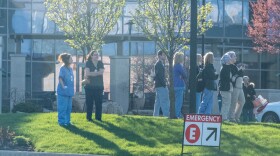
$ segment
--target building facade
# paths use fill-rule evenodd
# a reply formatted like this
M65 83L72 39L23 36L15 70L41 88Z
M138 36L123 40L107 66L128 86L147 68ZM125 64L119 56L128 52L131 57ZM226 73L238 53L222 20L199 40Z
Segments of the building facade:
M71 49L63 40L62 34L53 22L46 17L46 8L44 7L43 0L0 0L0 49L2 60L2 101L3 105L10 100L12 91L11 84L11 58L12 54L24 54L26 61L25 93L27 98L36 98L38 93L55 91L57 83L58 68L57 57L59 54L66 51L72 54L74 59L74 69L76 76L76 91L81 91L80 81L81 77L80 73L81 69L82 52ZM265 53L259 54L253 51L251 39L246 36L247 26L251 19L250 5L248 0L205 0L213 5L214 10L209 16L213 21L213 27L205 33L202 46L202 36L199 36L198 53L212 51L216 57L220 57L226 52L230 50L236 51L238 55L238 63L246 64L245 75L248 75L255 84L258 89L280 89L280 65L279 54L269 54ZM142 33L132 25L131 36L129 37L129 25L127 24L131 18L131 14L137 6L136 0L127 0L126 5L123 9L123 14L114 28L109 34L110 38L117 37L112 41L105 41L106 43L102 49L102 59L105 64L105 92L110 92L110 56L118 55L119 51L126 56L130 55L136 58L142 58L141 68L142 77L137 80L131 76L130 81L131 86L136 83L141 79L143 87L150 82L145 78L148 74L144 67L152 65L144 61L147 56L154 56L157 50L154 42L146 40ZM131 49L129 49L129 39L131 40ZM131 67L139 66L139 64L132 64ZM21 43L19 48L16 44ZM189 55L188 50L185 55Z

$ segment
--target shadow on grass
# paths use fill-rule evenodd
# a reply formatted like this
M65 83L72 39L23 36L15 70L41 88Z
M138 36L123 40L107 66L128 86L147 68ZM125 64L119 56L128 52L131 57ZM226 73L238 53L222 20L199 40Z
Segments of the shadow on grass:
M245 153L242 151L250 151L250 149L254 150L256 155L278 155L279 153L278 151L272 150L271 149L264 146L261 146L257 144L254 142L250 141L246 138L242 138L229 133L224 131L222 131L222 137L220 141L221 147L220 145L220 150L219 152L218 148L211 148L210 151L212 151L214 156L229 156L244 155L248 155L251 153ZM224 142L222 141L226 139L228 140Z
M73 125L74 126L64 127L64 128L77 135L79 135L98 144L101 148L105 149L109 149L114 151L116 152L112 155L128 156L132 155L131 153L125 150L120 149L118 145L117 145L113 142L104 138L97 134L82 130L77 127ZM94 153L97 154L99 153Z
M102 123L97 121L93 121L93 123L103 128L109 132L110 132L119 137L127 140L131 142L137 142L137 144L150 147L155 147L156 143L155 141L151 140L145 139L134 132L132 131L134 130L129 130L122 128L116 126L108 122L104 122L104 120Z
M125 125L132 124L140 129L138 130L144 133L142 134L149 138L152 138L159 142L163 144L167 144L180 143L182 142L182 135L177 135L183 133L183 120L182 123L177 123L170 119L164 118L152 118L154 119L148 118L139 118L125 117L118 121L119 123L123 123ZM159 120L164 120L164 122L156 122ZM150 128L145 128L148 127Z

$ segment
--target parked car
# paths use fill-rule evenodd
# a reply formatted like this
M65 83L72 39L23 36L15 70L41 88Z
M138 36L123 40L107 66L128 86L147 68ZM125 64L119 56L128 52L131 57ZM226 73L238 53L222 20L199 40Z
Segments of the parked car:
M256 114L256 120L259 122L268 122L279 123L280 121L280 101L276 102L273 102L269 103L261 110Z

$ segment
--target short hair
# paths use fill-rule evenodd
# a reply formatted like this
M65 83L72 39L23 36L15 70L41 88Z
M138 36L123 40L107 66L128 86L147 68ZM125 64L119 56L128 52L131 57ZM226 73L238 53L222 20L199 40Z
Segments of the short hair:
M99 52L95 50L93 50L89 52L86 58L87 61L92 59L92 55L95 53L98 53L99 55Z
M177 51L174 55L173 60L173 67L175 64L182 63L184 62L184 53L180 51L178 53Z
M214 57L213 52L207 52L204 56L204 61L205 65L208 64L213 64L214 60L213 59Z
M64 63L66 65L64 66L69 66L70 65L69 60L71 56L71 55L65 52L63 53L58 56L58 60L60 63Z

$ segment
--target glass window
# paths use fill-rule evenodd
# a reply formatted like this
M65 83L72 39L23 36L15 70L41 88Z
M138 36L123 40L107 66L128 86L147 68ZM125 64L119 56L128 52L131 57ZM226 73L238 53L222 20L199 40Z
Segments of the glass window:
M124 11L123 15L126 16L131 16L131 14L134 14L136 9L137 9L138 5L136 2L126 2L126 4L124 8Z
M225 3L224 21L225 25L225 36L230 37L241 37L242 35L242 1L238 0L226 0Z
M249 1L243 1L243 24L246 25L249 23Z
M276 71L279 67L278 61L279 59L279 54L275 54L277 55L273 54L263 53L261 55L261 70L271 70L269 71L273 70Z
M7 46L6 48L7 42L6 37L0 36L0 51L2 51L2 59L5 60L7 59L7 51L6 53L7 49Z
M46 14L45 9L43 4L35 4L37 5L33 5L33 9L34 8L37 10L33 10L32 13L32 33L49 33L53 34L55 30L55 26L54 22L50 21L46 16Z
M31 9L31 0L9 0L10 4L9 2L9 7L12 8L18 8L27 9Z
M23 10L19 9L20 10L9 10L9 16L12 20L12 24L10 28L11 33L31 33L31 11L27 10Z
M0 9L0 34L6 34L7 28L7 10L3 9Z
M7 0L0 0L0 8L4 8L7 7Z
M36 40L33 40L33 53L32 58L37 60L48 61L54 61L54 49L53 51L54 45L53 47L54 43L54 40L45 40L40 39Z
M103 45L102 50L102 55L105 56L103 55L110 56L114 56L117 52L117 44L115 43L111 43Z
M213 11L211 12L207 18L212 19L213 23L213 27L208 30L205 35L208 36L223 36L223 1L211 0L206 0L206 3L210 2L213 7Z
M152 55L156 53L155 48L156 50L156 47L155 42L149 41L145 42L144 43L144 54L146 54L150 55L148 54Z
M32 90L33 92L48 91L53 91L55 90L54 85L54 70L55 72L54 66L55 68L54 63L35 62L32 63Z
M76 55L76 51L68 45L69 44L63 41L65 40L55 40L55 51L57 55L58 53L58 55L64 52L70 53L72 55Z
M245 69L260 69L259 63L260 61L260 54L259 54L255 52L251 49L243 49L243 54L242 52L243 58L243 64L245 65Z
M261 70L261 89L279 89L279 72L275 71Z
M114 25L113 29L108 33L112 35L117 34L122 34L122 18L120 18L117 22L115 26Z
M261 88L261 83L260 79L261 81L260 76L260 72L259 70L255 70L245 69L244 71L244 75L248 76L250 78L250 82L253 82L255 85L255 89L263 89L265 88Z

